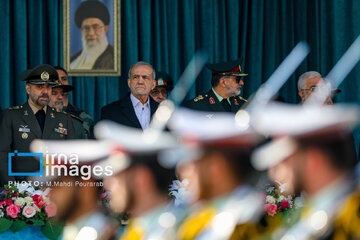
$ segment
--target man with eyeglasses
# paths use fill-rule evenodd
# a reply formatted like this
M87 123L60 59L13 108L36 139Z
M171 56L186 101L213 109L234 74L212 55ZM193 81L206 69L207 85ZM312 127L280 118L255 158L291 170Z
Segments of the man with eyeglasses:
M127 126L145 130L149 125L152 116L157 109L158 105L150 96L150 91L154 89L155 85L155 71L152 66L148 63L140 61L134 64L130 69L128 75L128 85L131 92L121 99L105 106L101 110L101 120L107 119Z
M320 88L321 91L321 88L327 87L326 86L322 77L321 74L315 71L309 71L304 73L299 77L298 84L298 94L300 97L302 101L303 104L313 92L319 88ZM326 105L331 105L334 103L333 102L332 98L334 94L341 92L341 90L337 89L333 89L332 92L331 96L329 96L325 102Z
M245 85L244 84L242 77L249 75L242 72L241 63L242 65L242 58L234 61L228 62L224 62L212 64L207 64L206 67L212 71L212 80L211 82L212 88L209 92L204 95L199 95L195 98L185 103L185 107L195 110L211 112L237 112L241 107L247 100L239 96L241 92L241 88Z
M88 0L82 2L78 7L75 13L75 22L81 32L83 49L74 54L70 59L70 69L114 69L114 48L108 42L106 34L109 30L110 16L108 9L101 1Z
M150 95L156 102L160 103L165 100L167 99L168 95L171 91L173 88L173 81L170 75L164 72L157 72L156 75L157 79L155 82L155 87L150 93Z

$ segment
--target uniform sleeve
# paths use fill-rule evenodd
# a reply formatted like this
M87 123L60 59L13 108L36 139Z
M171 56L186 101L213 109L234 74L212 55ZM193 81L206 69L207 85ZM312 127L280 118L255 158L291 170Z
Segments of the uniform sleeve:
M191 109L196 109L196 105L193 99L187 101L182 105L185 107Z
M68 130L68 134L66 138L67 139L74 139L76 138L74 125L73 124L71 116L69 114L65 114L67 119Z

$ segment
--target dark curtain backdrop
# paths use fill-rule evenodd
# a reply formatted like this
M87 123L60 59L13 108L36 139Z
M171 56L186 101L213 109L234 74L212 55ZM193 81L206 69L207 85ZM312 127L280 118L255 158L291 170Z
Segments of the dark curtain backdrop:
M352 0L214 0L121 0L121 65L122 77L72 77L71 82L77 89L71 94L74 104L90 113L95 120L99 119L101 107L124 96L128 90L127 83L127 72L132 63L142 60L152 63L156 70L169 72L176 82L196 50L203 49L208 53L210 62L230 60L243 56L245 60L244 71L250 74L245 80L243 95L246 99L266 80L300 39L307 41L311 47L311 53L280 92L287 102L298 103L296 80L301 73L310 70L316 70L323 74L328 72L360 32L360 1ZM19 80L19 74L24 70L43 63L62 66L63 58L62 0L0 0L0 44L1 48L0 59L0 104L2 108L22 104L26 101L25 84ZM342 93L336 96L336 102L359 102L359 85L360 67L357 66L341 86ZM210 87L210 71L204 70L189 93L188 98L207 91Z

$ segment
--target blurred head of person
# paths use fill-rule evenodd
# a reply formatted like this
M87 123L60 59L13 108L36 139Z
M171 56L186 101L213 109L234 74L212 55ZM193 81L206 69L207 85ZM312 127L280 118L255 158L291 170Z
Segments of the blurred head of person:
M168 194L168 189L171 183L175 178L174 169L169 169L165 168L158 162L156 154L146 155L141 155L131 156L131 165L125 169L104 180L104 184L106 189L111 192L110 206L113 211L118 213L129 212L135 217L143 214L155 208L167 203L169 199Z
M71 223L76 221L80 218L90 213L95 211L99 206L98 195L100 192L98 187L96 187L96 181L92 179L84 180L81 177L63 176L55 180L62 183L53 186L51 191L49 195L51 202L55 204L57 211L55 218L60 221L67 223Z
M179 165L178 170L181 179L189 179L189 189L194 195L196 201L208 201L218 197L226 195L234 191L237 187L246 182L253 169L250 163L250 158L249 149L219 148L213 147L215 148L209 148L203 149L202 153L197 158L192 161Z
M298 94L300 97L303 103L308 99L311 94L317 90L320 90L320 93L322 88L326 88L328 86L326 86L322 77L319 72L313 71L303 73L299 78L298 83ZM333 103L332 96L330 96L326 99L325 104L330 105L334 104ZM322 91L325 92L327 91Z
M276 180L283 183L288 183L290 187L289 191L292 193L299 194L304 191L311 196L314 195L322 189L339 179L345 176L350 176L357 162L356 153L353 140L351 133L341 132L334 133L316 137L297 139L295 142L295 149L292 154L288 156L283 160L269 169L269 175L272 180Z

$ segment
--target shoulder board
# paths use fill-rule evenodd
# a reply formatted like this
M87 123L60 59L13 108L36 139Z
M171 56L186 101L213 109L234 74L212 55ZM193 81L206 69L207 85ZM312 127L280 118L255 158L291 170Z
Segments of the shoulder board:
M81 118L73 114L70 114L71 117L81 122L82 124L84 122Z
M9 108L9 110L15 110L22 109L23 108L22 104L21 106L14 106Z
M245 100L247 99L240 97L242 96L238 96L239 99L245 102L248 102L248 100Z
M55 108L51 108L52 112L53 111L64 113L66 114L66 112L62 110Z
M198 95L195 99L194 97L194 102L196 102L200 100L203 100L205 98L201 95Z

